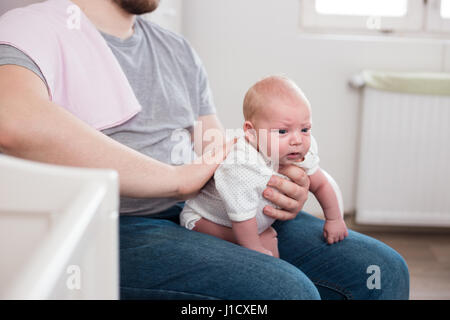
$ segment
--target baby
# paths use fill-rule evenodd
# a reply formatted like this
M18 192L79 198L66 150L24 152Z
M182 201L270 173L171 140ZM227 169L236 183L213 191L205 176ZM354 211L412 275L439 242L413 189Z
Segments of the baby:
M281 76L271 76L261 80L251 87L246 94L243 107L245 122L243 126L243 135L238 140L224 161L215 172L214 176L194 199L188 200L180 216L180 224L189 229L208 234L236 243L244 247L277 257L279 257L275 230L271 226L274 220L263 213L263 208L268 204L272 204L262 196L269 180L274 173L287 179L276 170L293 163L304 169L310 180L310 191L314 194L324 211L325 221L323 234L326 240L330 244L343 240L348 234L339 203L338 191L319 166L317 145L311 134L311 110L309 102L293 81Z

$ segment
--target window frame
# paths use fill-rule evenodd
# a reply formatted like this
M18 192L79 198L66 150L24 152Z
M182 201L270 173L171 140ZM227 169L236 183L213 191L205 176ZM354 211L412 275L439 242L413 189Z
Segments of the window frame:
M425 25L426 31L434 33L450 33L450 18L443 18L440 11L441 7L441 0L428 0L426 10L426 21Z
M442 18L440 14L441 0L408 0L407 12L404 16L394 17L389 16L383 17L358 16L346 15L337 15L321 14L316 11L316 0L300 0L300 29L306 31L327 33L366 34L387 34L418 35L445 34L450 32L450 19L446 18ZM369 29L369 24L372 20L374 23L373 27Z

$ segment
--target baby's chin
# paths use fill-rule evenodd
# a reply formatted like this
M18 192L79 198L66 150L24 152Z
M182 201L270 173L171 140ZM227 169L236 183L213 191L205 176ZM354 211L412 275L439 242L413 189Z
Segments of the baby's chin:
M300 157L302 158L291 160L293 159L285 159L284 157L282 158L281 158L278 164L278 166L280 169L287 166L297 163L297 164L303 161L304 159L304 157Z

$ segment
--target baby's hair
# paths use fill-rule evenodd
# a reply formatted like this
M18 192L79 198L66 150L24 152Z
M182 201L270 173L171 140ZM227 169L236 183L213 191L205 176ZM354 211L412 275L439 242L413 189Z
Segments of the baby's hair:
M243 105L243 111L245 120L251 120L261 107L264 101L264 98L277 96L276 97L292 101L295 99L301 99L308 107L310 110L310 104L303 92L292 80L282 75L271 75L260 80L253 85L247 92L244 98Z

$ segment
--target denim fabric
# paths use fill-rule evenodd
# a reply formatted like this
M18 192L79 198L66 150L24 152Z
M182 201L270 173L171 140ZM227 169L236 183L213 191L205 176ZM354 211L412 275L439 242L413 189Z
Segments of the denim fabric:
M120 221L120 299L230 299L234 300L247 299L253 300L264 299L409 299L409 275L407 266L404 260L396 251L379 241L356 232L349 230L349 236L341 242L331 245L326 244L322 236L323 220L300 211L296 219L288 221L277 221L273 226L278 233L280 260L204 234L188 230L178 225L178 218L183 204L179 204L154 216L121 216ZM379 286L371 285L374 274L370 266L379 267Z

